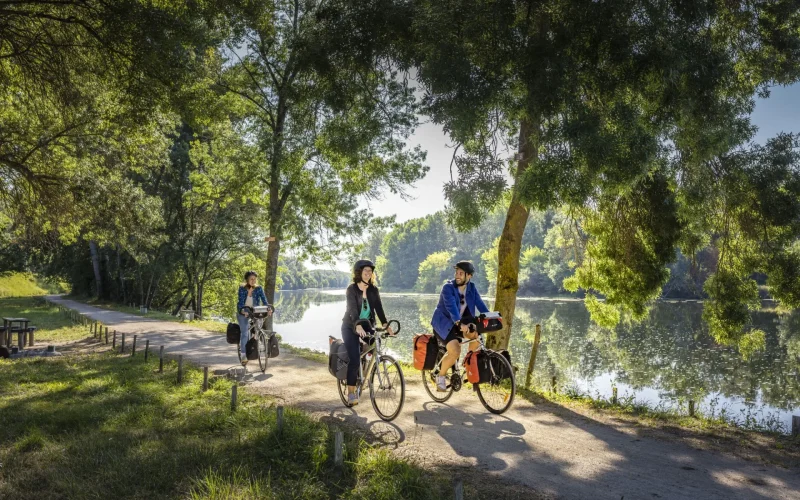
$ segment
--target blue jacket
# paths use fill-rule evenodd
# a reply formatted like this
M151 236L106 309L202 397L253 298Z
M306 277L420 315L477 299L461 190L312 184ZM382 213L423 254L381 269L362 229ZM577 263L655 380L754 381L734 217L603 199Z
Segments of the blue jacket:
M253 306L264 305L268 305L262 286L256 286L253 290L252 294L253 302ZM237 313L241 313L241 311L245 306L245 302L247 298L248 292L247 288L244 286L240 286L238 292Z
M432 319L431 324L435 332L443 339L447 337L455 323L461 319L460 307L461 309L460 294L458 288L452 281L448 281L443 287L440 293L440 298ZM489 311L479 294L475 285L471 281L467 286L464 294L468 311L477 317L476 307L479 313L485 313Z

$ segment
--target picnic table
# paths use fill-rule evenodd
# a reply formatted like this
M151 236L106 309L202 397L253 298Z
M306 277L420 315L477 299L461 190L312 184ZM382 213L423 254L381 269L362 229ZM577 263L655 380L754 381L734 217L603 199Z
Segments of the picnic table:
M25 336L30 330L28 326L31 320L25 318L3 317L3 335L0 339L4 341L2 343L8 346L12 346L12 335L13 331L17 331L21 335L20 337L21 341L19 342L23 347L25 343ZM17 327L14 326L16 323Z

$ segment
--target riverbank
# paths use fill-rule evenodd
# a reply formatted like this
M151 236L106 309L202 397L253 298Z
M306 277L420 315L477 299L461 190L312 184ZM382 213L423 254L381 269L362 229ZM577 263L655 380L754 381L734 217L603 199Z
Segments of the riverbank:
M654 432L664 439L677 439L703 448L726 452L752 460L760 454L766 456L765 460L789 467L800 462L800 442L796 439L755 425L744 429L740 423L732 419L733 415L706 415L704 408L698 406L694 416L688 416L687 410L659 408L622 396L615 402L597 397L590 397L569 388L560 388L556 393L548 387L532 391L519 391L522 396L537 404L547 402L555 406L564 406L584 416L609 422L619 419L639 427L648 432ZM320 363L327 363L327 353L281 344L298 356ZM211 331L221 332L224 324L216 322L214 330L209 329L204 322L192 322L186 324ZM419 378L419 373L410 364L402 363L407 378ZM104 308L128 313L130 308L105 303ZM178 322L177 318L165 315L164 320ZM524 381L519 379L518 384L522 385ZM134 314L140 315L137 309Z

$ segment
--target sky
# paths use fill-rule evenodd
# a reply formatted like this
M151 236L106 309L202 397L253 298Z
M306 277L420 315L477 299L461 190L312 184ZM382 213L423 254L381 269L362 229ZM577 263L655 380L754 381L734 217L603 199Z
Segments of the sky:
M443 185L451 179L449 169L453 151L450 141L440 126L425 121L408 140L408 147L419 145L428 152L426 162L430 169L426 177L407 189L406 194L412 197L405 202L399 195L385 194L381 200L362 201L361 206L370 209L375 216L385 216L396 215L396 222L402 222L434 213L445 208ZM759 128L754 139L756 143L762 143L781 132L800 132L800 83L786 87L773 87L769 99L757 99L755 109L751 117L752 122ZM348 272L350 266L349 262L337 262L332 268ZM309 265L310 268L320 268L331 269L330 265Z

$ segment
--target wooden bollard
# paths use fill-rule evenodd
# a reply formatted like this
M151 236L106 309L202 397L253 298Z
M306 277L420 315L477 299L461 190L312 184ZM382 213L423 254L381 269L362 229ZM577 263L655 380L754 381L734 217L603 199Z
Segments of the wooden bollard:
M237 383L232 384L231 395L231 409L232 411L236 411L237 407L237 393L238 387Z
M160 346L159 355L159 373L163 373L163 359L164 345Z
M28 345L29 347L33 347L34 345L34 330L29 330L28 333Z
M178 358L178 366L177 381L178 383L182 383L183 377L183 355L179 355Z
M344 445L343 432L338 430L335 432L334 453L334 463L336 467L343 467L344 451Z
M525 386L526 390L530 388L533 373L535 366L535 362L538 351L539 344L540 342L541 328L540 324L535 324L535 335L531 353L526 374Z
M455 500L463 500L463 481L459 479L455 481L454 486L454 496Z
M124 353L125 351L125 347L126 339L125 334L123 331L121 338L121 348L120 353Z
M107 345L109 342L109 332L107 327L105 330L105 344Z
M552 376L551 383L551 392L556 392L556 384L557 378L556 376Z
M796 437L796 436L800 435L800 416L792 416L792 429L791 434Z
M137 335L134 335L132 346L131 356L134 356L135 354L136 349Z
M204 392L208 390L208 368L207 366L203 368L203 380L202 391Z
M612 404L616 405L618 402L618 391L617 387L612 387Z
M146 340L145 353L145 362L149 361L148 360L149 354L149 339Z
M278 434L282 433L284 416L284 407L282 406L277 406L276 410L277 412L277 424Z
M688 408L690 418L695 416L695 401L693 400L689 400L688 403Z
M116 350L116 346L117 340L116 342L117 337L117 333L115 329L114 331L113 336L112 350Z

